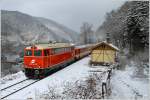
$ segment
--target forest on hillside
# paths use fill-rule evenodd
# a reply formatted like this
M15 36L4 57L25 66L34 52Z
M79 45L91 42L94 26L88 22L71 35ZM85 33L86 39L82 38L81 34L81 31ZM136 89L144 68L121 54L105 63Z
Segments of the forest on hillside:
M123 53L127 52L128 57L136 57L140 58L140 60L148 62L149 56L148 57L149 53L149 1L126 1L119 9L115 10L114 10L106 14L105 20L101 26L98 29L96 33L97 37L106 36L106 33L109 33L111 38L112 43L119 47Z

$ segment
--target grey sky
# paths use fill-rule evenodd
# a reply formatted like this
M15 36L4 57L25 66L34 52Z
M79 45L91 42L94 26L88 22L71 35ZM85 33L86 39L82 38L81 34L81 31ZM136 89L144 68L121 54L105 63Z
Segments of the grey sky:
M83 22L88 22L94 26L94 29L98 29L96 28L101 25L105 18L105 14L106 12L110 12L111 10L116 9L121 6L124 2L123 0L0 0L0 8L4 10L16 10L30 15L40 17L44 17L53 20L66 26L78 32L80 31L80 28Z

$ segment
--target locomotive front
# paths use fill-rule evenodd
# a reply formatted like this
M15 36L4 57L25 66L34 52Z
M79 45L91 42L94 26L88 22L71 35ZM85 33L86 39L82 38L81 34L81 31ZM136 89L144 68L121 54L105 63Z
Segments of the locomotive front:
M40 48L36 46L29 46L31 47L26 47L24 50L24 63L25 75L29 78L34 78L38 77L41 78L45 76L43 76L44 74L44 67L45 69L44 60L44 55L43 57L44 53L43 48Z

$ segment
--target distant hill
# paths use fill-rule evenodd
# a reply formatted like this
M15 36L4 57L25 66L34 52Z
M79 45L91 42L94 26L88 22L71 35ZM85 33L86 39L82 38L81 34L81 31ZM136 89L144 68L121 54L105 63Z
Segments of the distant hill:
M23 49L23 45L31 43L38 41L50 41L67 42L75 42L77 41L78 33L77 33L66 27L54 21L48 19L36 17L31 16L27 14L22 13L17 11L11 11L1 10L1 30L2 48L2 53L17 53L22 51Z
M38 20L43 24L49 29L55 32L56 34L57 35L62 38L67 40L77 42L78 34L78 33L66 27L65 26L58 23L49 19L38 17L37 20Z
M1 66L2 72L2 76L4 76L8 74L17 72L23 69L22 68L20 65L18 65L14 66L13 64L9 63L5 63L6 59L8 61L15 61L19 58L17 57L23 57L24 49L24 47L32 43L34 43L38 41L43 42L53 41L62 42L73 42L75 43L77 41L78 33L77 33L66 27L54 21L48 19L30 16L31 15L26 14L16 11L11 11L1 10L1 59L2 61Z

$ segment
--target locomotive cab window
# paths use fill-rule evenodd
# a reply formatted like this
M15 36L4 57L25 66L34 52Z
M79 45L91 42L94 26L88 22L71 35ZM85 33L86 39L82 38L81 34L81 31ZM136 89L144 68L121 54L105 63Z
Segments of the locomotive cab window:
M25 52L25 56L32 56L32 50L26 50Z
M42 54L42 50L35 50L34 52L34 56L41 56Z

